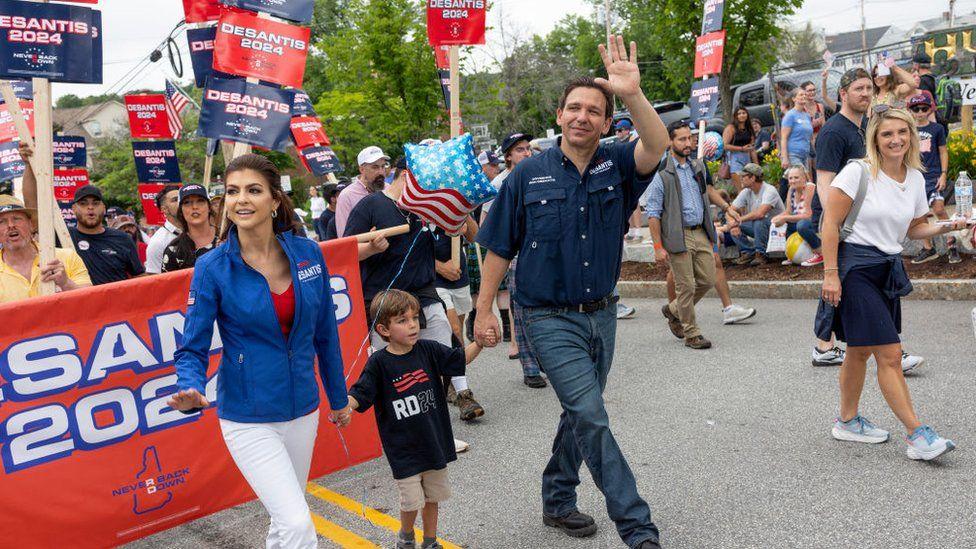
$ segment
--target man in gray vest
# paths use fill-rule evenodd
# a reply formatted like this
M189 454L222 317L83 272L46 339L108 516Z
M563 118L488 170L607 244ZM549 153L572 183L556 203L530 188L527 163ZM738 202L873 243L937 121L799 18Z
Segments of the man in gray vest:
M671 331L676 337L685 339L685 346L695 349L708 349L712 343L703 337L695 319L695 305L714 284L715 269L713 255L716 235L709 209L710 203L715 203L728 213L730 222L735 223L739 216L713 187L707 170L701 162L691 158L693 150L691 130L685 123L679 121L669 125L670 150L649 187L647 212L657 260L669 263L675 281L676 299L665 305L662 310Z

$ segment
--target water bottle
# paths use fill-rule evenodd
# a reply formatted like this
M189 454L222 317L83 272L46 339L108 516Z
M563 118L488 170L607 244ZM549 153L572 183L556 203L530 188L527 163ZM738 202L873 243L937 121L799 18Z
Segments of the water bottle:
M957 209L957 216L968 218L972 218L973 194L973 187L972 182L966 171L960 171L955 184L955 197Z

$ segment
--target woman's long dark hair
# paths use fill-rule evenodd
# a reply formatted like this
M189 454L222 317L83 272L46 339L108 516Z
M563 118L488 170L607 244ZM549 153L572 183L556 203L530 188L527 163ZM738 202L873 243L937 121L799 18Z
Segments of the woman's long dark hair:
M272 219L275 234L291 231L295 234L300 234L301 226L294 213L294 206L282 187L280 173L275 165L266 157L255 154L246 154L233 159L225 169L224 180L226 182L230 174L246 170L252 170L259 173L269 186L274 199L279 200L279 206L276 211L277 215ZM220 238L221 242L226 240L228 233L234 224L224 211L224 223Z
M749 132L752 140L754 140L756 136L751 123L751 117L749 112L745 107L740 105L733 111L732 118L732 124L735 131L737 132L741 129ZM742 128L740 128L740 124L737 116L740 111L745 112L747 116Z

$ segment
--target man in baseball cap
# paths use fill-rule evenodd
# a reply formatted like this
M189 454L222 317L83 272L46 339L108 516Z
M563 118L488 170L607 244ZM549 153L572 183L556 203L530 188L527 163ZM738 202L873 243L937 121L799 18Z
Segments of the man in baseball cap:
M478 157L478 159L483 171L488 178L489 181L493 180L498 175L501 170L500 166L504 162L491 151L482 151Z
M33 238L37 215L36 210L27 208L17 199L9 195L0 195L0 271L0 303L4 303L40 295L40 282L53 282L58 291L67 291L92 285L84 263L77 253L69 249L56 248L54 259L41 268L38 248Z
M357 163L359 167L359 175L339 195L335 210L335 218L337 234L343 237L349 215L361 199L372 193L384 191L386 184L386 178L389 174L390 168L390 158L379 146L370 146L363 149L357 156Z
M614 124L615 135L618 142L627 142L631 140L632 136L633 124L629 119L624 118L617 121L615 125Z
M84 261L93 284L99 285L123 280L145 274L145 269L139 258L135 243L129 235L121 231L105 227L104 222L106 209L100 189L92 185L87 185L77 190L74 199L72 209L77 219L77 227L68 228L78 254Z

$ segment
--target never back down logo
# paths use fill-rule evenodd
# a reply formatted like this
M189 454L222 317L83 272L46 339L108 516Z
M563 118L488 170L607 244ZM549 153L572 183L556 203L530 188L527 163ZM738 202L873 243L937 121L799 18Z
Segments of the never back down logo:
M113 497L128 496L133 497L132 510L134 514L143 514L162 509L174 499L173 491L178 487L186 484L191 470L187 467L164 470L161 463L155 446L148 446L143 450L142 463L136 472L133 481L113 489L112 493Z

